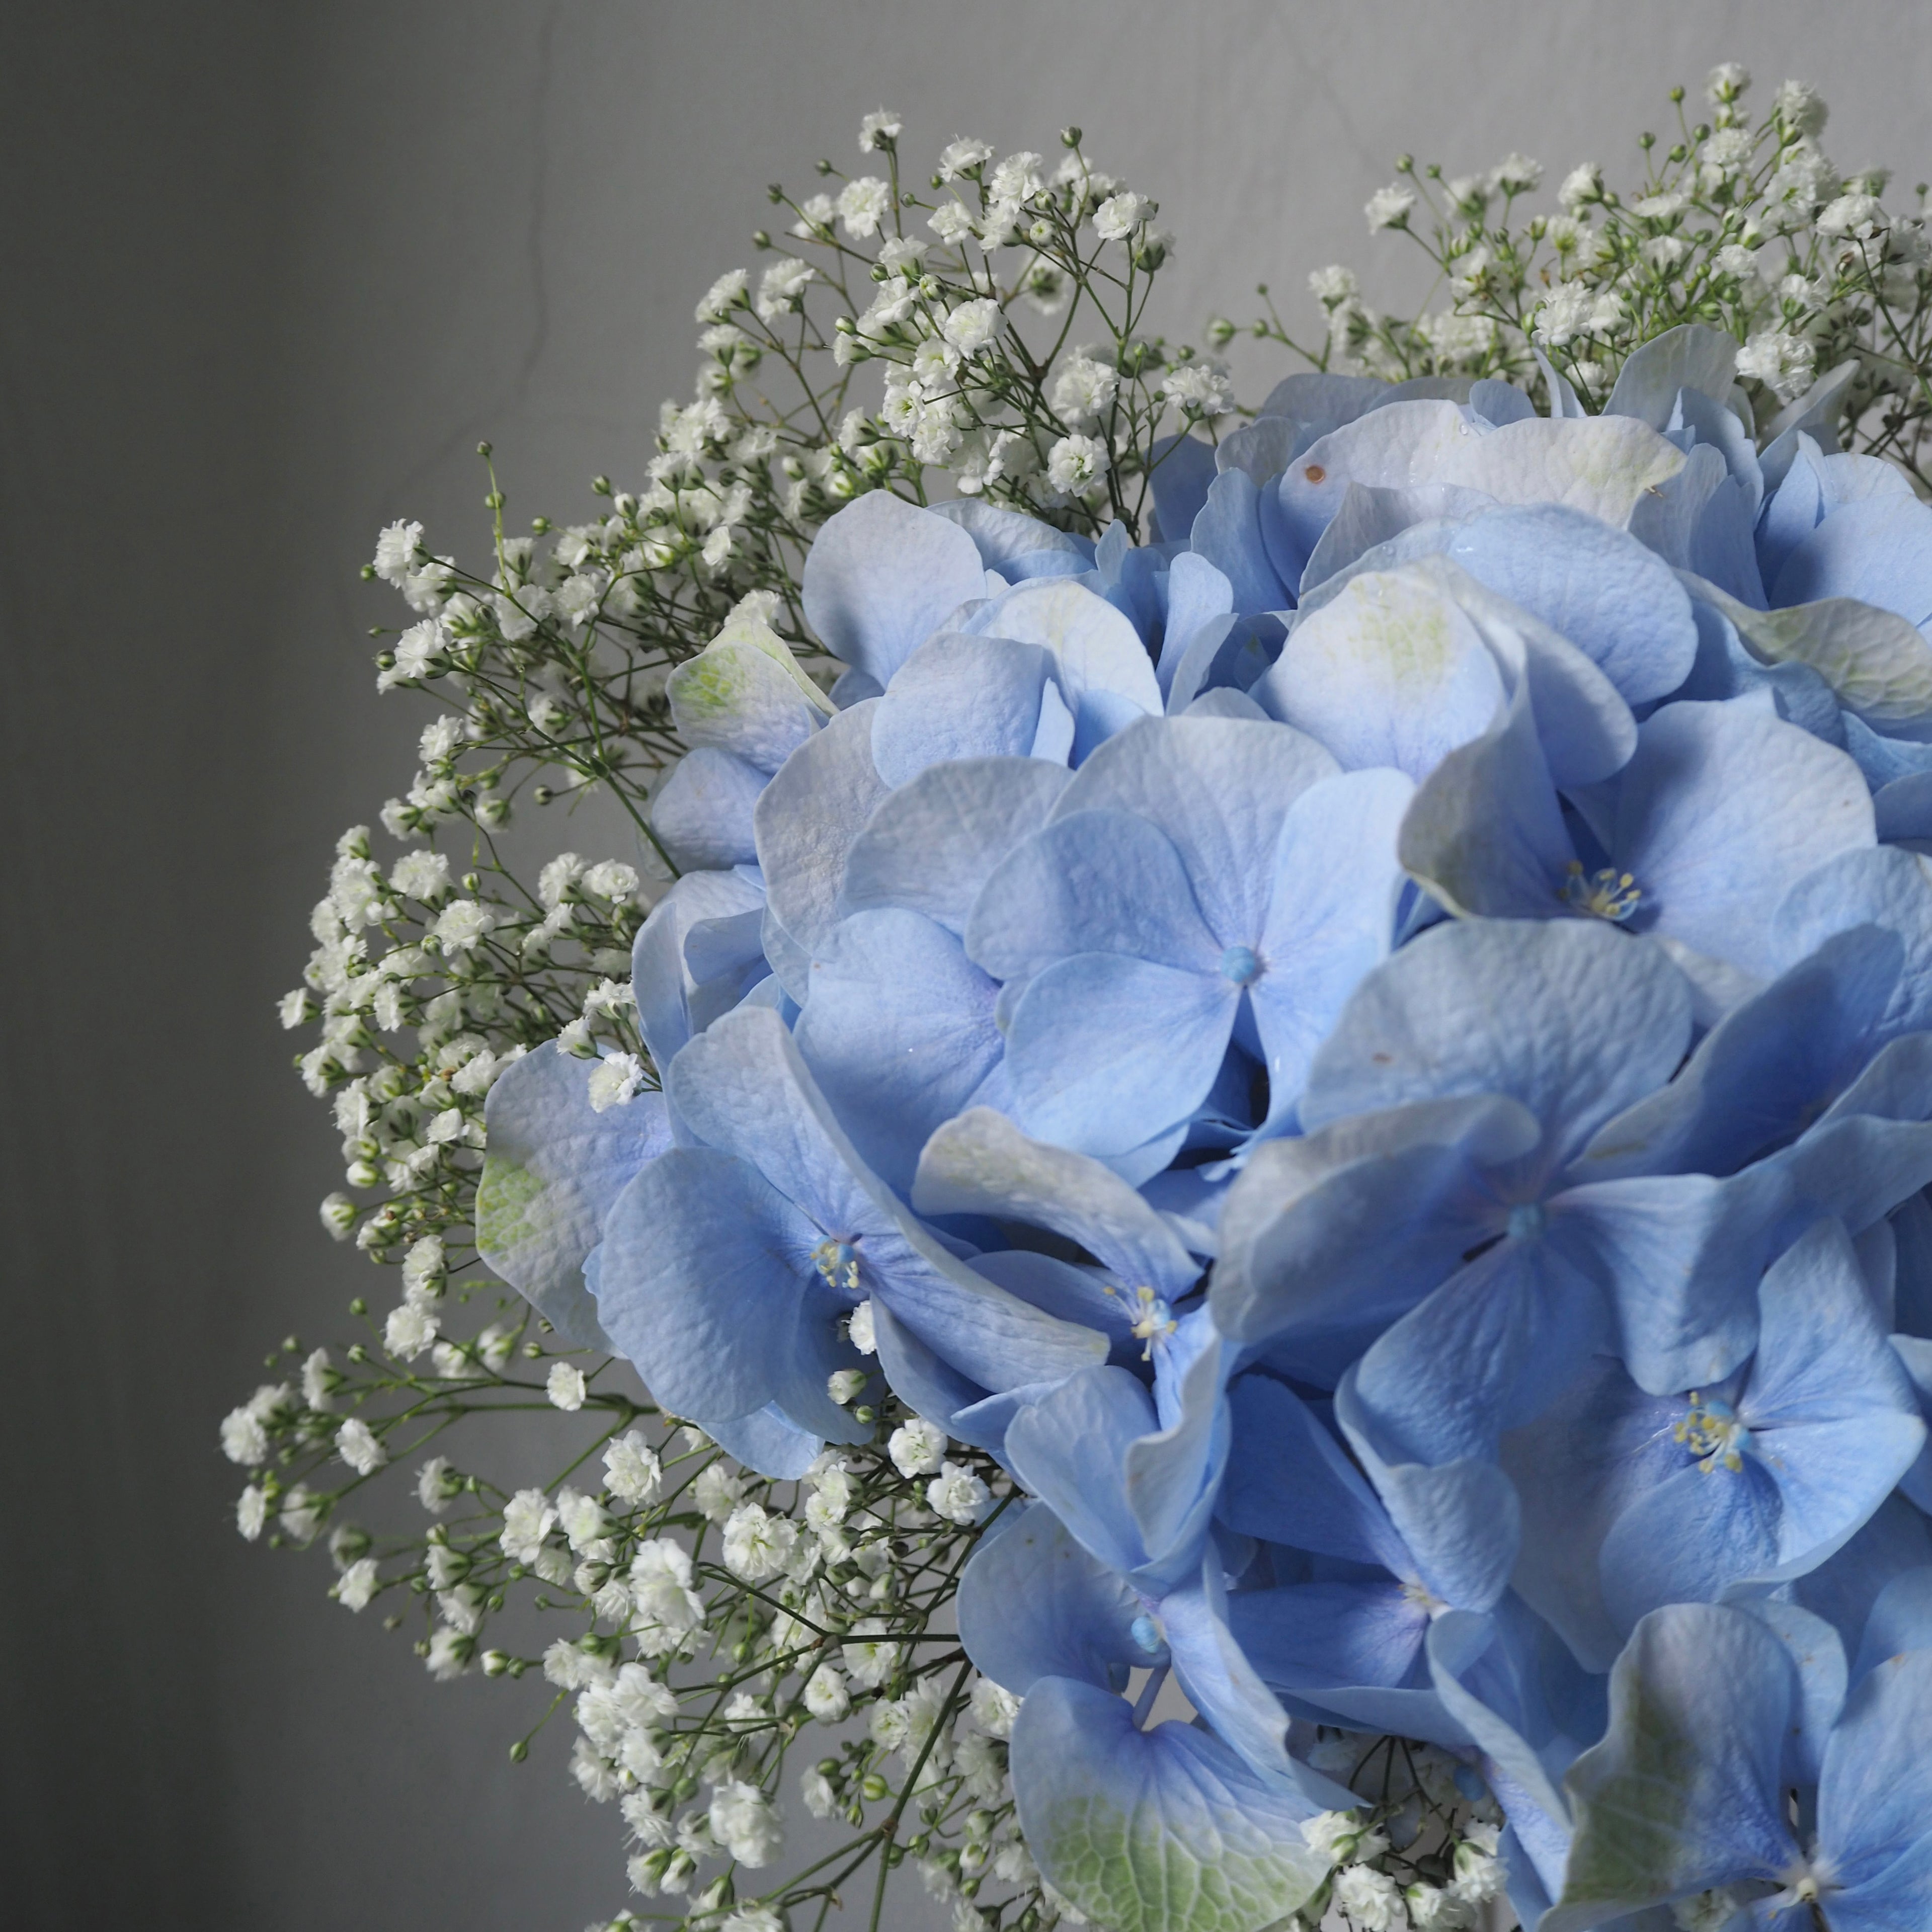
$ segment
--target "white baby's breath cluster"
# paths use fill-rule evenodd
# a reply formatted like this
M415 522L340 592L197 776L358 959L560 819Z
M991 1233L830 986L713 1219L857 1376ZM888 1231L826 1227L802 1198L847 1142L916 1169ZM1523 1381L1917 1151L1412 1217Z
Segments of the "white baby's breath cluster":
M1738 338L1738 379L1760 423L1768 422L1828 370L1852 364L1840 409L1854 447L1897 460L1927 487L1922 446L1932 415L1932 251L1923 187L1906 208L1886 208L1885 170L1842 175L1819 146L1827 108L1812 88L1787 80L1755 118L1744 104L1751 78L1737 63L1722 64L1707 77L1702 117L1692 122L1683 88L1672 89L1676 138L1641 136L1643 178L1624 190L1594 162L1574 166L1546 195L1544 169L1517 154L1482 173L1446 178L1441 166L1398 158L1396 181L1372 196L1365 211L1370 232L1400 232L1424 250L1439 272L1446 304L1408 320L1378 311L1364 300L1355 272L1340 266L1317 270L1308 280L1323 318L1323 335L1303 353L1317 366L1400 380L1466 376L1502 377L1533 389L1559 378L1588 410L1601 407L1630 350L1678 323L1696 322L1724 329ZM1297 347L1271 302L1253 334ZM1210 340L1224 345L1238 332L1225 320L1210 326Z

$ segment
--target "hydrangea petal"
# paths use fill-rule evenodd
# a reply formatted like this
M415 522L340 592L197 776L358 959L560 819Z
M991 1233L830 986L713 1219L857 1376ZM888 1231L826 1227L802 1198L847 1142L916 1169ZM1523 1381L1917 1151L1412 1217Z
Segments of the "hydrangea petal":
M476 1196L476 1245L485 1264L525 1295L566 1341L586 1348L610 1346L581 1273L584 1259L601 1239L603 1222L620 1193L643 1166L670 1146L670 1136L663 1096L649 1091L599 1114L590 1104L587 1085L592 1065L569 1056L548 1041L505 1069L494 1083L485 1104L488 1151Z
M776 771L786 758L817 728L822 715L802 692L796 679L768 652L749 643L717 642L670 673L665 692L679 736L688 746L711 746L734 754L767 773Z
M651 830L672 861L682 869L722 869L752 862L757 856L754 826L755 808L768 784L766 772L734 753L701 745L679 760L652 800Z
M1007 640L941 632L918 647L901 668L872 712L871 752L880 778L889 787L902 786L931 765L962 758L1030 755L1040 730L1044 689L1052 670L1052 659L1042 648Z
M1660 432L1670 428L1679 391L1689 388L1714 398L1726 395L1735 378L1738 344L1730 333L1691 322L1670 328L1642 344L1627 358L1604 408L1606 414L1636 417Z
M802 584L804 614L831 654L885 686L906 658L964 603L985 595L985 569L974 538L956 524L908 503L884 490L860 496L824 523L807 554Z
M1311 1895L1326 1874L1326 1863L1304 1844L1298 1826L1316 1809L1289 1781L1264 1781L1214 1736L1172 1721L1140 1732L1124 1700L1067 1678L1042 1679L1023 1705L1011 1744L1016 1801L1027 1843L1050 1882L1090 1919L1123 1932L1260 1932Z

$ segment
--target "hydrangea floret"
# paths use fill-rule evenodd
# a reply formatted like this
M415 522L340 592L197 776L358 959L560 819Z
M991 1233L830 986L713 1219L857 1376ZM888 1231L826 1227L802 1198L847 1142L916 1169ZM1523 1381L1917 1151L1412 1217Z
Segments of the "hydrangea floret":
M1145 332L1149 289L1172 248L1146 195L1095 170L1071 128L1058 164L956 140L921 190L902 177L897 116L866 117L866 173L794 200L788 237L705 296L698 399L666 410L657 458L599 522L511 537L493 473L494 567L476 576L393 525L370 568L412 607L378 677L440 698L385 863L363 827L344 835L288 1025L321 1024L302 1076L334 1105L347 1169L322 1220L400 1272L398 1300L350 1348L276 1350L266 1383L221 1425L245 1537L330 1547L339 1601L411 1625L433 1676L541 1676L576 1723L575 1778L621 1815L637 1905L610 1922L773 1932L860 1900L876 1932L908 1862L965 1932L1468 1928L1895 1932L1932 1914L1932 514L1916 488L1932 368L1924 230L1823 158L1822 103L1791 82L1755 123L1731 65L1628 200L1582 166L1522 225L1543 172L1520 155L1465 178L1404 162L1367 218L1430 249L1450 305L1403 322L1370 311L1350 270L1317 273L1322 345L1250 410L1219 362ZM488 1416L546 1408L568 1453L509 1488L471 1470ZM521 883L503 828L566 801L578 844ZM428 1530L363 1529L349 1514L389 1468L408 1470ZM497 1637L514 1598L568 1628L533 1654ZM820 1821L803 1864L780 1876L791 1804Z

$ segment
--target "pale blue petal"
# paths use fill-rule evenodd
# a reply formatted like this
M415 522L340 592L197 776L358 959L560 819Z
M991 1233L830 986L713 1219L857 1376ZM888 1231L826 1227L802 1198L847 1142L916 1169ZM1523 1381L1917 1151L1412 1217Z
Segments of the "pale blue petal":
M839 904L848 913L895 905L923 913L956 933L963 933L974 902L988 877L1014 848L1043 823L1052 806L1072 779L1070 772L1036 758L968 760L922 771L912 782L882 799L850 848Z
M1102 1366L1085 1369L1015 1418L1006 1433L1005 1456L1024 1488L1046 1503L1082 1546L1109 1568L1131 1576L1151 1560L1118 1474L1132 1444L1158 1427L1153 1399L1136 1377L1123 1369Z
M1454 524L1494 506L1494 500L1480 492L1437 483L1386 489L1352 482L1305 566L1300 580L1302 607L1324 604L1340 586L1335 580L1366 568L1386 568L1414 556L1442 552L1452 539Z
M1885 1660L1910 1651L1932 1650L1932 1566L1922 1565L1901 1572L1883 1588L1872 1606L1851 1673L1854 1684Z
M1689 674L1696 653L1696 633L1689 597L1670 569L1632 537L1580 512L1555 505L1499 508L1465 522L1446 547L1447 556L1474 579L1540 619L1592 659L1631 706L1654 701L1675 690Z
M777 1401L794 1424L838 1439L856 1440L864 1432L826 1394L826 1374L858 1358L838 1337L836 1324L846 1305L820 1280L809 1257L818 1229L748 1164L713 1150L674 1148L644 1168L619 1198L608 1220L599 1274L599 1313L612 1337L629 1357L661 1407L706 1426L751 1415Z
M1639 1173L1727 1174L1785 1141L1822 1114L1858 1072L1871 1052L1899 977L1904 949L1896 935L1868 926L1835 934L1755 997L1733 1010L1702 1040L1690 1061L1669 1084L1602 1127L1573 1171L1580 1180Z
M1039 646L1002 639L940 633L915 650L895 676L873 712L871 748L875 769L886 786L903 786L931 765L960 758L1030 756L1040 730L1043 692L1053 668L1050 654Z
M1606 1338L1606 1316L1599 1292L1548 1240L1508 1239L1481 1255L1395 1323L1369 1349L1354 1372L1366 1434L1372 1435L1377 1452L1389 1463L1447 1466L1495 1456L1504 1422L1523 1424L1549 1409L1574 1382ZM1416 1534L1399 1514L1397 1523L1414 1548Z
M1214 448L1198 439L1184 434L1157 439L1150 448L1148 474L1154 496L1156 540L1182 541L1202 508L1216 472Z
M1474 382L1466 398L1472 409L1492 426L1499 427L1510 422L1530 419L1538 414L1528 395L1510 382L1496 378L1486 378Z
M906 502L884 490L860 497L825 522L808 552L802 584L804 614L830 653L885 686L907 657L964 603L985 595L985 568L974 538L956 524Z
M1624 362L1604 412L1636 417L1659 431L1670 428L1679 390L1689 388L1717 399L1727 394L1735 376L1738 343L1730 334L1701 324L1689 323L1673 327L1642 344Z
M1625 1912L1737 1880L1779 1876L1796 1852L1784 1818L1779 1776L1796 1689L1795 1672L1782 1643L1762 1622L1739 1611L1705 1605L1676 1605L1646 1618L1612 1672L1610 1732L1575 1762L1566 1780L1577 1826L1562 1895L1540 1932L1581 1932Z
M1443 926L1424 934L1370 976L1349 1002L1316 1063L1300 1112L1310 1130L1349 1114L1456 1095L1498 1093L1519 1100L1544 1124L1556 1158L1567 1159L1603 1122L1670 1078L1690 1042L1689 993L1681 974L1662 955L1595 921L1548 924L1497 922Z
M1663 484L1684 465L1684 455L1650 427L1634 418L1605 416L1575 421L1536 418L1505 425L1489 434L1445 441L1429 478L1484 490L1504 503L1556 503L1577 509L1618 527L1624 527L1647 492Z
M1494 1461L1496 1432L1478 1447L1473 1430L1460 1432L1472 1454L1459 1453L1454 1425L1431 1431L1397 1414L1386 1384L1379 1388L1380 1403L1362 1391L1378 1365L1373 1349L1344 1377L1336 1394L1336 1417L1408 1550L1409 1561L1400 1572L1405 1580L1418 1580L1435 1598L1453 1608L1481 1612L1493 1610L1506 1591L1520 1541L1521 1508L1510 1481ZM1551 1347L1551 1330L1561 1326L1569 1311L1558 1310L1553 1322L1540 1318L1524 1354ZM1419 1441L1448 1453L1410 1460L1410 1444ZM1557 1371L1558 1388L1574 1382L1576 1370ZM1506 1389L1506 1371L1492 1378L1492 1394ZM1534 1414L1538 1389L1518 1412ZM1392 1418L1410 1424L1406 1430L1387 1426ZM1502 1299L1492 1286L1491 1300Z
M1922 856L1892 848L1855 850L1829 862L1797 880L1779 904L1773 925L1783 957L1795 961L1816 951L1831 935L1863 924L1876 926L1899 936L1905 948L1901 972L1879 1028L1888 1036L1932 1028L1932 867Z
M1916 626L1932 619L1932 510L1912 498L1886 494L1838 508L1793 548L1780 566L1770 591L1772 604L1780 607L1844 596L1893 611Z
M1007 1064L1022 1126L1035 1136L1097 1155L1125 1154L1145 1138L1149 1124L1184 1121L1206 1097L1222 1065L1241 999L1240 988L1217 973L1185 970L1114 952L1082 952L1060 960L1034 976L1015 1010L1007 1039Z
M737 921L761 918L765 894L755 878L736 872L698 872L678 879L652 909L633 946L632 980L643 1037L655 1065L664 1069L692 1035L763 974L761 938L755 931L747 936ZM699 930L716 931L725 940L728 928L728 959L717 950L700 949L698 957L706 969L701 980L694 970L686 944ZM701 1017L692 1010L694 1000L704 1009Z
M922 1148L935 1127L968 1104L1002 1056L1004 1045L992 1016L997 985L967 959L958 938L919 913L891 909L856 914L840 922L812 962L809 995L794 1036L806 1064L866 1162L897 1189L908 1187Z
M825 1446L823 1438L795 1426L776 1403L748 1416L711 1423L706 1430L726 1454L757 1474L781 1480L796 1480L805 1476Z
M1303 734L1274 723L1237 718L1162 718L1136 725L1112 741L1084 765L1054 811L1055 820L1100 808L1136 813L1160 827L1178 854L1202 915L1221 946L1256 944L1268 902L1270 869L1288 808L1308 787L1337 770L1331 756Z
M1148 715L1158 715L1163 705L1151 658L1135 626L1104 598L1070 578L1025 582L979 610L967 627L974 633L1039 645L1053 656L1062 692L1076 716L1088 698L1110 694Z
M1132 1286L1145 1283L1170 1301L1185 1294L1198 1276L1200 1267L1167 1222L1138 1192L1095 1160L1027 1136L1003 1116L982 1107L963 1114L935 1131L920 1156L912 1198L919 1211L928 1215L977 1214L1046 1228L1076 1242Z
M651 829L674 862L683 870L720 870L752 862L757 856L754 827L755 808L768 784L767 773L731 752L701 746L680 758L659 788L651 806Z
M1160 1428L1130 1445L1121 1462L1120 1479L1127 1503L1163 1588L1174 1582L1177 1568L1197 1568L1228 1453L1230 1423L1222 1390L1233 1352L1215 1332L1205 1310L1198 1308L1180 1320L1174 1333L1154 1343L1156 1411Z
M1286 418L1308 442L1354 420L1370 410L1388 401L1391 386L1381 378L1306 372L1286 377L1270 390L1256 412L1258 419Z
M687 746L708 746L735 754L766 773L774 772L820 724L821 717L794 676L766 651L752 644L719 641L672 671L664 688L678 735Z
M1277 574L1264 543L1260 519L1260 487L1243 469L1224 469L1215 478L1190 531L1191 550L1216 567L1231 586L1234 610L1245 614L1292 608L1294 590Z
M1352 771L1317 783L1295 800L1282 826L1272 902L1259 935L1260 974L1249 992L1270 1085L1270 1119L1282 1120L1303 1087L1310 1063L1345 1002L1367 972L1389 956L1394 943L1397 908L1408 881L1396 860L1397 835L1414 788L1399 771Z
M1499 719L1482 735L1446 754L1424 780L1402 830L1399 850L1404 868L1443 903L1464 916L1512 920L1556 920L1568 909L1563 891L1574 862L1574 849L1562 820L1526 683L1520 684Z
M1772 932L1772 917L1793 880L1841 854L1874 842L1870 794L1850 758L1774 716L1760 703L1674 704L1653 715L1641 728L1638 751L1620 779L1611 855L1643 893L1634 923L1664 932L1697 950L1768 978L1780 964Z
M1430 1615L1402 1583L1390 1580L1376 1582L1331 1582L1292 1586L1238 1594L1229 1600L1232 1632L1263 1680L1273 1688L1356 1717L1364 1714L1354 1701L1325 1698L1322 1693L1364 1688L1414 1690L1428 1682L1420 1668Z
M524 1294L566 1340L578 1347L610 1346L581 1272L585 1258L601 1239L604 1221L620 1193L645 1164L669 1148L670 1138L663 1096L649 1091L599 1114L590 1106L587 1084L595 1063L574 1059L549 1041L504 1069L490 1089L485 1109L488 1148L476 1198L476 1242L484 1264Z
M1826 1620L1838 1631L1849 1652L1856 1652L1877 1600L1894 1579L1912 1570L1932 1566L1932 1525L1900 1494L1888 1498L1861 1531L1832 1559L1786 1586L1791 1600Z
M1174 670L1190 640L1214 620L1231 614L1234 608L1232 587L1225 576L1205 557L1185 552L1174 559L1168 574L1168 590L1162 651L1156 674L1164 697L1170 692Z
M1776 1246L1791 1197L1783 1172L1762 1164L1724 1180L1696 1174L1631 1178L1570 1188L1550 1202L1550 1240L1603 1292L1611 1320L1610 1343L1641 1387L1657 1394L1710 1384L1731 1372L1751 1350L1758 1333L1755 1291L1760 1270Z
M930 512L958 526L974 539L985 568L1008 575L1017 568L1024 574L1034 574L1024 568L1050 555L1067 557L1083 570L1092 567L1094 546L1090 539L1070 534L1033 518L972 498L952 500L931 506Z
M836 922L847 857L853 843L887 790L872 760L871 743L873 716L880 700L868 700L840 713L790 758L765 789L757 812L758 860L766 880L772 914L794 941L808 950L819 944Z
M1139 1732L1126 1701L1067 1678L1044 1678L1024 1703L1010 1746L1016 1802L1027 1844L1049 1880L1090 1920L1124 1932L1260 1932L1312 1894L1326 1875L1326 1865L1303 1842L1298 1826L1316 1810L1290 1780L1264 1780L1213 1736L1173 1721Z
M1277 1334L1355 1337L1342 1360L1352 1360L1376 1331L1454 1272L1464 1252L1492 1236L1499 1209L1480 1175L1483 1167L1520 1160L1535 1149L1542 1132L1534 1116L1513 1099L1481 1096L1412 1104L1342 1120L1297 1138L1267 1141L1255 1148L1230 1192L1220 1219L1220 1251L1210 1292L1217 1322L1232 1338L1255 1342Z
M1228 1390L1234 1438L1219 1508L1220 1519L1242 1533L1291 1547L1381 1567L1397 1574L1408 1565L1408 1552L1378 1498L1335 1438L1288 1386L1264 1375L1238 1376Z
M1043 1678L1068 1678L1103 1689L1123 1688L1129 1670L1156 1666L1166 1660L1166 1646L1156 1637L1150 1648L1137 1640L1133 1627L1143 1616L1140 1598L1118 1576L1083 1550L1045 1504L1032 1502L1010 1510L981 1540L960 1579L956 1605L961 1641L977 1670L1018 1696L1024 1696Z
M1324 744L1345 770L1390 766L1420 782L1454 748L1489 730L1506 697L1502 677L1476 626L1432 580L1416 571L1356 576L1338 596L1297 622L1275 664L1255 686L1252 694L1268 712Z
M1301 426L1283 416L1271 415L1264 410L1256 418L1221 436L1214 453L1218 472L1240 469L1258 484L1264 484L1283 471L1302 443Z
M1202 920L1182 857L1166 836L1145 818L1115 808L1057 815L1041 832L1016 848L990 876L976 900L964 934L968 954L986 970L1002 980L1025 979L1069 956L1104 951L1208 974L1218 974L1225 942Z
M1932 1906L1932 1789L1925 1741L1932 1733L1932 1651L1921 1650L1888 1659L1870 1671L1852 1693L1826 1748L1820 1786L1818 1828L1820 1848L1843 1889L1830 1895L1828 1906L1833 1926L1851 1932L1880 1932L1924 1924Z

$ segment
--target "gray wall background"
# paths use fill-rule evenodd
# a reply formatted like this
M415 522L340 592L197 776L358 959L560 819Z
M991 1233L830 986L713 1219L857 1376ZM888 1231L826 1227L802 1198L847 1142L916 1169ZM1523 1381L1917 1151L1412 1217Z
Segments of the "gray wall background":
M1636 130L1668 125L1664 88L1738 57L1769 88L1790 72L1826 90L1840 165L1890 161L1906 185L1932 170L1932 24L1910 0L338 0L304 10L254 0L72 1L1 21L0 651L4 651L0 1168L10 1376L0 1403L8 1574L0 1606L0 1915L10 1928L468 1928L568 1932L624 1902L614 1814L585 1805L562 1773L564 1728L516 1768L504 1755L529 1700L479 1682L434 1687L404 1644L324 1599L327 1562L247 1550L230 1526L238 1478L216 1451L214 1426L284 1333L326 1338L368 1270L318 1232L313 1204L336 1180L333 1131L291 1076L271 1002L296 978L333 836L409 780L418 712L374 695L363 628L395 608L355 577L383 521L420 516L437 547L474 551L484 528L475 441L493 438L515 514L579 514L592 473L639 474L661 395L686 392L695 295L748 252L768 179L805 186L819 153L851 165L858 115L884 101L905 116L914 157L961 133L1042 150L1074 119L1096 159L1157 196L1181 240L1166 319L1181 334L1268 276L1299 310L1306 270L1336 258L1400 288L1402 245L1368 241L1358 212L1400 148L1471 170L1521 148L1559 172L1580 158L1634 164Z

